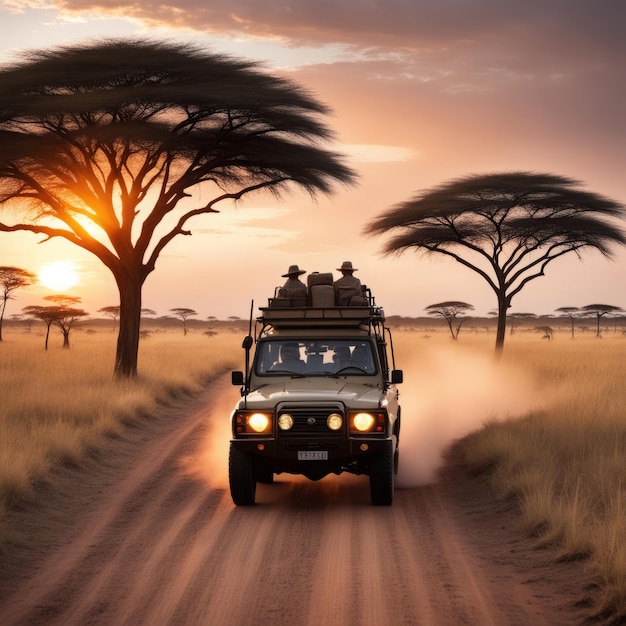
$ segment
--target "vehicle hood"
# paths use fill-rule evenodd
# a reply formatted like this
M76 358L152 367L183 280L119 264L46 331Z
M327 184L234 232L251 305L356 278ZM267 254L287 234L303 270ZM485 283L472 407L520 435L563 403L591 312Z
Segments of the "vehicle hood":
M319 378L299 378L279 384L268 384L251 391L248 396L240 401L239 408L244 408L247 404L247 408L271 408L282 402L308 403L331 402L341 402L349 408L356 409L378 407L382 401L383 390L377 385L350 382L345 379Z

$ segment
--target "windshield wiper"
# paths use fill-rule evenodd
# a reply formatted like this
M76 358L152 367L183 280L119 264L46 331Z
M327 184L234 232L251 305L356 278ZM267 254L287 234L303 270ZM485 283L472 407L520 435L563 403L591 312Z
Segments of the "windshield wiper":
M335 372L334 372L333 376L346 375L347 375L348 371L351 370L355 370L359 373L366 374L368 374L368 372L360 367L355 365L350 365L342 368Z
M289 375L293 378L298 378L305 377L305 374L301 373L298 373L291 370L279 369L274 369L267 372L269 374L285 374Z

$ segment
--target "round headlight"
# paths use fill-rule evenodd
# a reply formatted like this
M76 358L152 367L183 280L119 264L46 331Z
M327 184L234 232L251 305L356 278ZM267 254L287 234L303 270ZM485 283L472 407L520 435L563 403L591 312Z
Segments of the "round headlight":
M248 424L252 430L258 433L263 432L267 430L270 424L270 420L268 416L264 414L260 413L253 413L248 419Z
M294 423L293 417L289 414L283 413L278 418L278 425L281 430L288 430L292 428Z
M358 413L353 420L353 424L355 429L361 432L365 432L371 430L374 425L375 420L374 416L368 413Z
M342 426L343 420L341 415L337 413L331 413L327 419L327 425L329 429L335 431L339 430Z

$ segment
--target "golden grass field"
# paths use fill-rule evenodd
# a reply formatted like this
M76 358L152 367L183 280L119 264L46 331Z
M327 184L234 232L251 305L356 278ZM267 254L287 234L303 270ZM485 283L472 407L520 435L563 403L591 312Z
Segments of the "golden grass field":
M606 332L601 340L587 333L572 340L564 329L550 342L542 341L539 334L517 332L507 338L500 367L509 371L508 386L529 396L524 415L514 417L485 414L461 443L468 465L475 471L489 471L499 497L515 497L520 503L523 529L558 549L563 558L593 563L602 578L603 605L626 615L626 387L624 383L626 338L621 332ZM140 343L139 380L119 382L112 375L116 335L111 332L74 332L71 350L63 350L54 335L48 351L44 351L42 334L6 329L0 352L0 546L11 540L12 530L5 519L8 508L22 496L36 497L37 486L54 469L66 465L78 466L91 448L110 446L128 425L148 418L161 403L169 402L182 394L198 392L208 379L229 369L242 369L241 333L224 332L211 338L196 332L183 337L182 332L155 333ZM396 366L406 370L402 398L409 395L432 355L445 352L455 362L462 362L475 373L483 371L471 364L491 360L494 333L473 333L465 329L454 343L445 332L395 331ZM458 381L467 374L462 368L452 372ZM447 393L453 395L459 386L453 380ZM502 389L485 387L485 393L500 393ZM525 383L515 386L516 376Z
M49 350L45 351L43 333L5 330L4 340L0 345L0 513L0 545L13 536L5 521L7 507L18 498L31 495L36 484L47 476L52 469L64 465L78 465L90 449L104 445L122 432L125 427L154 413L160 403L169 402L183 394L199 392L206 381L225 371L242 367L241 334L227 332L210 338L203 334L183 336L181 331L154 333L141 341L138 380L116 381L113 376L116 333L103 331L95 333L73 332L69 351L61 347L62 339L53 330Z
M591 336L569 338L565 332L548 345L540 345L536 335L532 341L515 337L505 347L504 362L532 373L540 406L522 418L489 423L463 441L463 446L468 464L476 470L490 469L497 491L503 496L513 495L520 501L525 530L558 547L564 559L591 559L602 577L603 604L626 616L626 336L606 331L601 339Z

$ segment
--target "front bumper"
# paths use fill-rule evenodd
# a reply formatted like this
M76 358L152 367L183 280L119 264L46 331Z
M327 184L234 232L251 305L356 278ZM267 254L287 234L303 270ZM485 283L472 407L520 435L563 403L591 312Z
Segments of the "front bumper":
M339 472L348 465L362 461L366 463L373 456L383 453L388 449L389 442L396 437L375 438L371 437L350 437L349 439L341 438L307 439L244 438L231 440L231 445L240 451L255 457L256 461L266 467L272 467L277 474L282 471L305 474L313 467L327 467L329 472ZM298 452L315 452L326 451L328 459L323 460L298 460Z

